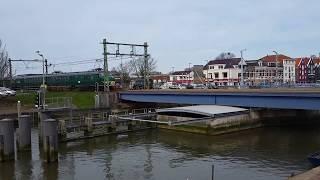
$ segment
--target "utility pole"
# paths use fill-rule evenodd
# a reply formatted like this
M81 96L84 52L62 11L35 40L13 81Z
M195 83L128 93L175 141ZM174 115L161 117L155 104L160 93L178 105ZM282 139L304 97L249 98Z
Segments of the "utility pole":
M120 78L121 82L121 87L124 88L124 72L123 65L122 56L121 58L121 62L120 66L121 70L121 80Z
M244 84L244 70L243 65L245 65L244 62L245 64L243 57L243 52L247 50L245 49L244 49L240 51L241 55L241 62L240 60L241 64L241 77L240 88L243 88Z
M207 66L206 77L206 85L208 88L209 80L209 73L208 75L209 67L209 60L205 60Z
M9 76L10 80L10 88L12 88L12 78L13 80L12 71L12 61L10 57L9 59L9 74L10 78Z
M48 68L47 59L45 59L45 74L48 75Z
M107 53L107 42L105 38L103 40L103 48L104 52L103 50L104 60L104 92L108 92L110 91L109 82L109 75L108 68Z
M191 70L191 64L193 63L189 63L189 72L190 70L188 77L188 84L190 84L190 79L191 79L190 75L192 71Z
M105 85L105 81L108 85L104 87L104 91L110 91L109 82L109 73L108 68L107 55L115 56L116 57L120 56L120 57L124 56L135 57L144 57L144 65L143 69L144 73L144 85L143 83L144 88L146 88L148 83L148 87L149 85L149 79L148 81L146 80L149 74L148 59L150 57L148 53L148 45L146 41L144 44L137 44L121 43L111 42L107 42L106 39L103 39L103 42L100 44L103 44L103 48L104 52L103 51L104 59L104 70L106 81L105 80L104 85ZM128 53L124 53L120 52L120 46L123 47L123 46L132 48L130 49L132 50ZM107 46L114 46L112 47L116 46L116 52L108 52L107 49L108 49ZM144 48L144 53L135 53L135 48L137 47Z
M149 89L149 80L148 73L149 75L148 70L148 54L147 49L148 47L147 42L144 42L144 65L145 63L144 70L144 83L145 81L144 85L144 89ZM147 84L147 88L146 86Z

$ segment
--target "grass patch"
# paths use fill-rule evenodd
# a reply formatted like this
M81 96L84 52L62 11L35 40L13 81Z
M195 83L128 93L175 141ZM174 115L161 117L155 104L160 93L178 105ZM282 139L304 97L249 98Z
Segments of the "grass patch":
M72 97L72 101L74 105L78 108L82 109L87 108L93 108L94 106L94 97L95 93L93 92L71 91L69 92L47 92L46 94L46 98L57 97ZM29 92L25 93L17 93L16 97L16 101L20 101L25 105L30 106L34 106L36 94L35 92Z

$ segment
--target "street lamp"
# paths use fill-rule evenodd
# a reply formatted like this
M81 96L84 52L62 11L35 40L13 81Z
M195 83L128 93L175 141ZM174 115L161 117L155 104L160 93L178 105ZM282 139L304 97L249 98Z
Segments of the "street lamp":
M43 55L43 54L40 53L40 51L36 51L36 52L42 59L43 71L42 80L42 84L40 88L40 93L43 95L39 97L42 97L41 102L42 100L42 108L45 109L45 59Z
M43 70L42 81L42 85L44 88L45 84L45 60L43 54L40 53L40 51L36 51L36 52L42 59Z
M276 77L275 82L276 80L276 85L278 85L278 52L277 51L273 51L276 55Z
M244 85L244 71L243 67L245 64L243 56L243 52L247 50L245 49L243 49L240 51L241 55L241 59L240 63L241 67L241 78L240 87L241 89Z

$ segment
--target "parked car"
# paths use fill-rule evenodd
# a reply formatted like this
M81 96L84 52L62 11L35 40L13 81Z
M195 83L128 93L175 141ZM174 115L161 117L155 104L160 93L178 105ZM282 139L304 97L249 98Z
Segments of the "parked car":
M16 95L16 91L10 89L5 87L0 87L0 91L4 92L8 95L6 96L15 96Z
M211 84L207 84L207 88L210 89L218 89L218 86Z
M194 89L205 89L207 87L205 85L201 84L194 84L193 87L194 85Z
M194 86L190 84L188 84L187 86L186 84L186 89L194 89Z

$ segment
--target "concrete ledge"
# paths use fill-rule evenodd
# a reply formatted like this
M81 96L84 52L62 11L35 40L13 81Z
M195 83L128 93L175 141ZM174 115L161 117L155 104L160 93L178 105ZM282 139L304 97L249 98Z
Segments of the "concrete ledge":
M304 173L297 175L293 177L290 177L289 180L319 180L320 178L320 167L319 167L312 169Z

